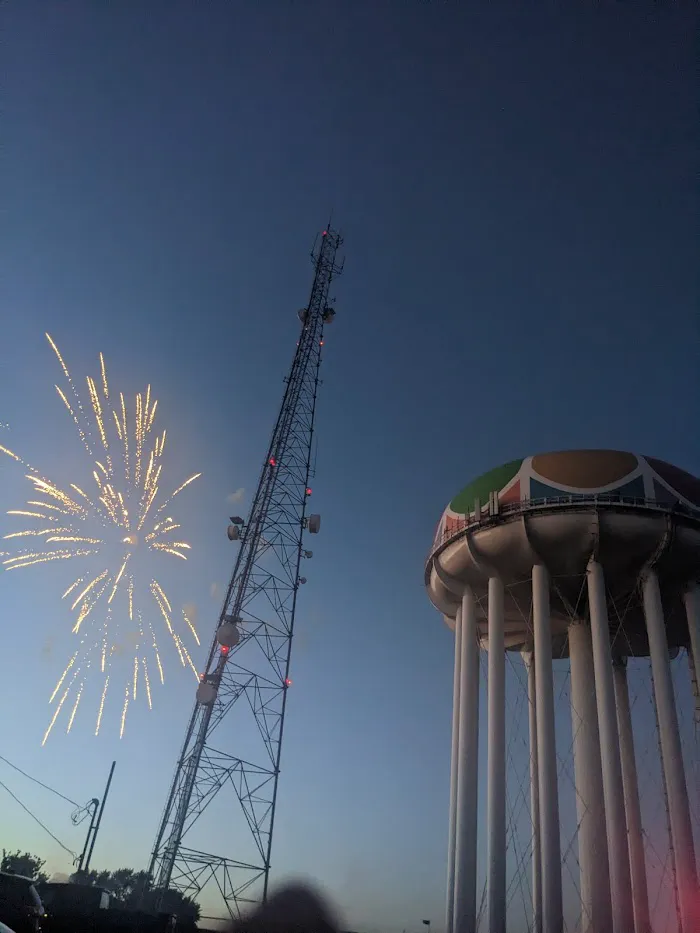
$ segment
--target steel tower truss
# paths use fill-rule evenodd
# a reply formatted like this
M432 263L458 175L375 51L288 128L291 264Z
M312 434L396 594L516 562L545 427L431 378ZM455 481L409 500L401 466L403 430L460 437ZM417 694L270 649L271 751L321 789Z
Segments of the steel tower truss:
M318 532L320 516L307 514L316 403L325 324L331 321L335 313L329 306L330 281L343 270L336 257L342 241L337 231L326 229L311 254L315 271L308 307L299 312L301 332L248 520L232 519L228 537L239 542L239 550L186 733L152 853L150 868L155 888L163 892L170 887L195 898L206 884L214 884L231 918L239 918L241 906L267 896L282 741L298 589L305 580L300 574L302 559L312 553L303 549L304 531ZM188 834L220 792L228 796L228 809L237 799L251 835L246 848L253 855L236 859L187 848ZM245 726L255 739L257 752L251 755L241 747L243 730L234 727L232 712L245 713ZM230 838L230 848L243 847L241 838Z

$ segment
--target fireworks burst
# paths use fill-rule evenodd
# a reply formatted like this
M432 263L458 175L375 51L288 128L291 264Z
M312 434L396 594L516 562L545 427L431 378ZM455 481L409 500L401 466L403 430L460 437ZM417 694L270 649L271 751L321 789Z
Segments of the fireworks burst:
M74 482L63 487L51 481L10 449L0 445L0 451L27 469L26 478L31 485L31 497L24 508L8 511L9 515L31 519L31 525L3 536L21 547L11 556L0 551L3 568L8 571L58 561L83 559L83 570L60 597L71 606L72 633L80 641L51 694L52 715L42 743L46 741L65 707L67 717L66 732L72 728L88 676L98 675L102 685L94 732L99 733L110 683L115 681L114 660L123 650L124 635L132 658L127 667L119 732L123 736L129 707L143 693L150 709L152 703L150 670L155 663L157 681L165 682L161 653L149 610L138 605L137 595L143 590L151 594L147 605L172 640L182 666L197 671L177 627L180 623L160 582L151 578L147 587L139 583L140 555L146 550L186 560L190 545L181 539L180 526L168 513L170 502L202 474L194 474L159 503L160 483L167 432L154 432L157 401L151 397L151 386L137 395L131 415L123 393L114 393L109 386L104 358L100 353L100 379L86 378L89 402L85 407L57 345L46 335L61 367L68 390L54 386L91 461L91 482L87 492ZM183 610L182 629L200 643L191 619ZM86 564L96 565L87 572Z

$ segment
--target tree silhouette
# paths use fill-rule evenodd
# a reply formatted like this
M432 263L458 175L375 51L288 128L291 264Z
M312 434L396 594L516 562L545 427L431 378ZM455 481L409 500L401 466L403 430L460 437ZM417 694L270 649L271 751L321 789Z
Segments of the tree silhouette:
M42 871L46 861L31 853L27 852L22 853L19 849L14 852L9 852L3 848L2 853L2 858L0 862L0 871L11 873L28 877L37 882L44 882L48 881L48 875Z
M152 880L148 872L135 870L124 867L111 872L92 870L88 872L78 872L71 876L71 882L100 886L108 890L118 903L128 909L141 909L154 912L161 892L152 888ZM196 921L200 918L200 907L197 902L175 890L169 888L163 895L160 908L163 912L176 914L180 919Z

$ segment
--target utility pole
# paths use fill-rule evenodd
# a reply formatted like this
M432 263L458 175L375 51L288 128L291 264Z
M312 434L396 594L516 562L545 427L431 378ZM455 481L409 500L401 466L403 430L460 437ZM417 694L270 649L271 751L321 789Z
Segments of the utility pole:
M79 871L88 872L96 839L100 826L107 798L110 788L115 768L116 761L112 761L110 770L107 782L96 821L95 820L96 806L99 801L95 798L91 803L95 805L93 812L90 826L83 853L80 860ZM83 860L85 857L85 850L87 850L87 856L83 866ZM92 831L92 839L89 838ZM88 851L88 840L90 842Z
M227 536L239 547L235 565L220 614L152 852L149 870L161 899L169 887L194 898L211 881L229 918L239 919L242 905L267 899L287 692L291 685L290 664L298 590L305 582L300 563L313 555L303 547L304 533L318 534L321 516L308 513L316 405L325 326L336 316L328 300L331 280L343 270L336 258L342 239L329 225L312 250L314 274L308 305L298 313L301 329L279 412L263 462L257 489L247 521L234 515ZM253 844L244 855L242 838L230 839L231 850L222 856L201 851L190 841L192 829L220 791L228 797L222 821L232 805L241 806ZM259 743L252 752L245 740L252 732ZM233 711L246 716L233 721Z

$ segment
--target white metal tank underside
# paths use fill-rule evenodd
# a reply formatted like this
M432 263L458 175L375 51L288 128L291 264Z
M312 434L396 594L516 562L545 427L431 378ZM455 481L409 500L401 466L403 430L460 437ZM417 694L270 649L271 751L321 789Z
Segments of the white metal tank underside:
M688 632L682 601L684 589L700 576L700 516L668 506L576 501L566 504L537 504L524 501L501 515L483 517L456 531L434 546L426 565L425 581L430 599L452 629L465 587L473 590L479 609L479 628L483 647L489 646L486 619L488 580L493 575L501 578L505 586L505 638L507 650L524 650L532 646L531 604L532 600L531 575L534 564L543 564L549 573L554 658L567 655L566 634L569 623L588 616L586 568L592 557L602 565L607 586L611 635L614 651L625 656L648 656L648 646L639 590L640 577L653 566L660 579L670 649L687 646Z

